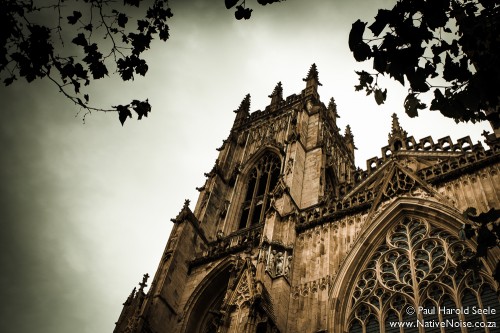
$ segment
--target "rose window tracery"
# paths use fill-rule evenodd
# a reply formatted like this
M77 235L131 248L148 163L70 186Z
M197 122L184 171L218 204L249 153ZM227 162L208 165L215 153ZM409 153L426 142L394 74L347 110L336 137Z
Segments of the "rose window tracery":
M348 314L348 332L353 333L392 332L455 332L456 328L445 329L437 328L405 328L400 331L400 327L392 327L391 322L417 322L454 320L458 321L473 320L484 322L496 320L500 326L500 314L478 315L450 313L440 313L439 309L444 307L454 309L475 306L482 309L489 307L500 310L500 302L491 281L483 271L475 275L470 271L464 273L457 269L457 263L474 254L467 244L445 230L437 228L424 219L412 217L405 217L388 232L385 239L367 261L365 268L358 274L352 295L350 310ZM488 328L482 328L478 332L496 332Z

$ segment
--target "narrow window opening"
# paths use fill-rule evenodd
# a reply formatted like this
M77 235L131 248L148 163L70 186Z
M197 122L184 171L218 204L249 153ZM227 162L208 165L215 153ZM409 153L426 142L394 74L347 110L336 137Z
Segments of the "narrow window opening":
M269 209L270 205L271 193L278 181L280 172L280 161L278 157L272 153L268 153L262 157L253 169L249 176L244 203L243 201L242 206L241 218L239 224L239 229L245 228L256 224L263 223L266 211Z

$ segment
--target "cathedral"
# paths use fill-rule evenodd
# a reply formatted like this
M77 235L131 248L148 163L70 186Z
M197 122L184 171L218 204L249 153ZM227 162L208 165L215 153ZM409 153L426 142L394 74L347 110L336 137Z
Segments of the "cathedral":
M462 332L500 332L500 306L497 283L493 277L500 254L499 246L490 246L473 270L460 264L477 254L477 237L463 237L464 226L470 224L466 210L480 214L500 207L499 140L497 134L484 133L484 143L473 143L468 136L453 142L449 136L436 140L431 137L414 138L401 127L395 114L388 121L388 139L379 156L367 160L365 169L357 168L354 162L355 140L348 125L342 132L337 125L338 111L333 97L326 106L320 99L317 67L313 64L304 79L303 91L284 98L281 83L277 84L265 109L250 112L250 95L246 96L236 110L233 126L220 148L218 157L203 186L195 206L187 200L177 216L156 273L150 282L147 274L126 300L116 325L115 333L283 333Z

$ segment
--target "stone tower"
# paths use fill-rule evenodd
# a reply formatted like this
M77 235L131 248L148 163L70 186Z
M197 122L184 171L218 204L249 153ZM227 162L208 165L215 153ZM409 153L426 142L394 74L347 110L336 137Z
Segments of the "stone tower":
M270 104L263 110L250 112L250 95L246 96L235 111L235 120L229 135L218 150L219 155L203 186L198 188L200 195L193 209L188 200L173 222L173 228L150 288L145 292L147 275L126 301L114 333L166 333L367 332L390 331L391 322L410 320L444 321L446 315L407 311L411 307L495 307L500 311L496 282L492 277L499 254L498 248L491 248L476 272L460 268L460 262L474 255L475 241L458 237L463 224L469 222L462 212L471 206L478 213L500 209L499 140L487 134L488 150L465 137L454 144L448 136L435 142L430 136L417 141L400 127L398 118L394 114L387 146L381 149L382 156L368 160L366 170L356 169L354 162L354 140L349 125L342 134L336 123L339 114L333 97L325 106L318 93L319 81L317 67L313 64L305 77L305 89L284 99L281 82L272 90ZM455 314L457 320L496 321L500 328L500 314Z

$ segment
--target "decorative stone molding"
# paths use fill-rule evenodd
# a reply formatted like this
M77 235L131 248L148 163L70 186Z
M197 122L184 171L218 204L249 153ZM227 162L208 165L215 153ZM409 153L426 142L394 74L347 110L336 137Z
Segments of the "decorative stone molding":
M330 275L327 275L315 280L305 283L298 285L292 287L290 293L292 298L296 299L300 297L307 297L310 295L315 294L321 291L328 290L329 286L331 285L332 279Z
M225 237L221 231L217 233L217 240L209 243L208 248L201 256L191 261L189 266L192 268L202 264L217 260L227 255L244 251L248 252L258 247L261 242L263 224L259 224L249 228L243 229L226 236Z

